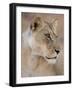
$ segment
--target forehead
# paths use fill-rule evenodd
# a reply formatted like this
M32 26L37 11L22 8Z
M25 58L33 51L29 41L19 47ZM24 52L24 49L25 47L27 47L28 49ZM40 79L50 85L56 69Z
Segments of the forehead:
M52 38L56 38L56 36L54 32L54 30L52 30L49 26L49 24L48 26L45 22L44 25L43 25L35 31L31 31L35 34L36 34L36 36L40 38L41 36L41 40L43 38L45 38L45 34L50 34Z
M49 30L50 28L43 24L43 26L42 24L40 28L39 26L35 31L31 31L38 36L43 36L45 33L49 33Z

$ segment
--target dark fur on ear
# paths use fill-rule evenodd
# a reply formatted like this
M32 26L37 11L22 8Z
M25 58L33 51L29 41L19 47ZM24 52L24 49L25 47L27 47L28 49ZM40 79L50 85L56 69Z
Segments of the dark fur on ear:
M33 21L31 25L30 24L30 29L34 31L37 30L38 27L41 26L42 19L40 18L42 17L36 17Z

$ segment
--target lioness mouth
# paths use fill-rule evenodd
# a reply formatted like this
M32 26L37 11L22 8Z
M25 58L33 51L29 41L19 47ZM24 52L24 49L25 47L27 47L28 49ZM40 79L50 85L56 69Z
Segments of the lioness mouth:
M46 56L47 59L56 59L58 57L50 57L50 58Z

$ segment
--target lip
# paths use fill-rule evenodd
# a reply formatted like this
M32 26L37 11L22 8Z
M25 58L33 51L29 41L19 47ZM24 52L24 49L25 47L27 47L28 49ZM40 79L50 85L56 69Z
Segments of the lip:
M48 57L46 56L47 59L56 59L57 57L58 56L52 57Z

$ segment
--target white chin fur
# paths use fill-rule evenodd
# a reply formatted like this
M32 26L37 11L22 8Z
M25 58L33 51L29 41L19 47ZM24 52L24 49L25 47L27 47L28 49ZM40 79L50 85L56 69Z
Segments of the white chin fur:
M56 61L58 60L54 59L48 59L50 60L46 59L45 59L48 63L49 64L56 64Z

